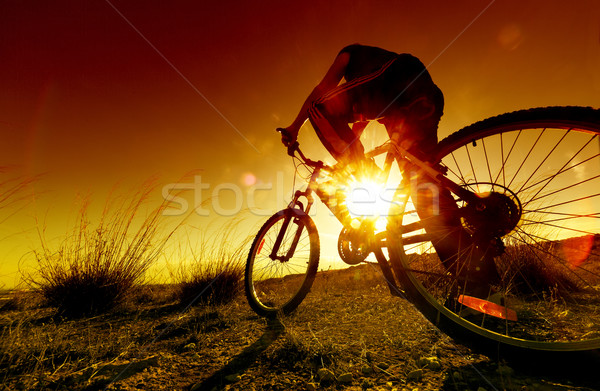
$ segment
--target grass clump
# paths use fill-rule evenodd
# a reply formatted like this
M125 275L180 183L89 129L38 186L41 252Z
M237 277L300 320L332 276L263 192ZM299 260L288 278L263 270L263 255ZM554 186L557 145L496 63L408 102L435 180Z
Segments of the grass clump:
M233 240L236 223L231 223L213 236L202 235L200 242L196 249L190 249L191 260L182 262L171 272L171 277L176 285L176 295L181 305L187 306L196 305L219 305L231 302L241 290L244 274L247 240L239 244L235 244Z
M209 304L213 305L225 304L232 301L236 297L240 290L241 282L243 278L243 270L237 262L229 262L223 263L219 262L215 264L209 263L208 265L200 264L193 267L194 269L185 280L179 282L177 291L179 301L183 305L205 305Z
M165 208L164 202L144 217L141 212L154 186L147 184L130 198L119 201L112 199L107 202L97 224L92 224L88 217L88 202L84 202L79 212L77 221L72 229L56 248L51 248L40 231L41 248L33 253L37 262L37 277L27 279L33 287L39 289L48 304L57 308L61 315L69 317L78 317L102 313L122 303L133 288L144 281L145 273L161 253L164 246L175 230L162 232L161 215Z
M499 261L499 268L504 281L509 285L511 289L522 294L534 294L542 292L551 292L566 295L580 290L576 278L562 260L556 244L551 242L538 244L537 247L528 245L509 245Z

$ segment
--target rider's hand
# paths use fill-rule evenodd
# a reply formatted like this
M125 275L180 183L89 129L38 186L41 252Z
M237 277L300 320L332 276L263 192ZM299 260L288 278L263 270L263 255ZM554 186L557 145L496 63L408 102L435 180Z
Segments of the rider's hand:
M297 139L297 134L299 133L293 130L288 127L289 128L281 128L277 129L281 134L281 139L283 144L287 147L288 147L293 144Z

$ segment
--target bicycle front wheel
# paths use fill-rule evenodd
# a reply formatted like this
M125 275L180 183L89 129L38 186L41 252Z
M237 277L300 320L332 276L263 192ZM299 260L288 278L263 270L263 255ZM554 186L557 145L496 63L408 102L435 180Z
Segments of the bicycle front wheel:
M248 301L252 309L261 316L273 316L279 313L287 314L295 310L309 291L317 272L320 248L318 233L314 223L311 218L299 209L288 208L281 211L269 218L259 231L250 249L245 272L245 290Z
M471 209L464 205L460 228L476 236L482 229L502 237L499 254L491 261L499 279L490 284L488 294L480 297L469 294L468 285L472 283L465 265L449 267L454 262L460 262L476 251L473 244L457 251L453 259L441 259L430 242L412 244L405 238L402 244L391 245L390 252L402 262L404 284L415 305L433 322L448 333L479 344L508 347L512 350L577 351L600 349L600 110L577 107L550 107L514 112L481 121L459 131L440 142L438 160L448 168L448 178L479 195L487 208ZM461 268L465 270L459 279L455 271Z

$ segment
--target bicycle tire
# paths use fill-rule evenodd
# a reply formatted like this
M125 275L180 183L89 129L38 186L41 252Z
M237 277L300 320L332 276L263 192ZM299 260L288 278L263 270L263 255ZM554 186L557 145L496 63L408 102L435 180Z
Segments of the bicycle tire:
M250 306L259 315L269 317L281 314L286 315L295 310L305 297L313 283L318 267L320 247L318 232L312 219L301 210L294 208L287 208L271 216L259 230L252 244L248 257L245 270L245 293ZM286 219L290 222L283 236L282 246L278 254L287 253L296 233L300 229L299 243L294 249L290 259L285 261L269 258L272 248L280 231L284 226Z
M508 353L538 352L551 353L598 352L600 347L600 225L597 221L600 217L600 110L582 107L546 107L508 113L481 121L460 130L440 142L437 161L449 168L448 178L475 191L486 183L487 190L480 190L483 195L501 190L508 194L514 194L522 206L518 224L503 239L507 250L493 260L501 278L500 287L502 302L498 304L503 312L499 317L464 307L467 296L463 295L459 306L449 298L460 288L458 279L451 275L432 247L416 249L400 240L388 240L391 261L401 265L396 274L414 305L434 324L446 333L468 344L490 351ZM387 237L400 238L399 224L390 224ZM512 154L526 157L516 165L508 164ZM542 137L552 139L550 144L538 144ZM550 163L559 169L551 174L547 168ZM527 148L519 150L516 144L526 142ZM506 314L514 309L516 321ZM491 163L492 157L500 158L499 162ZM486 159L482 165L474 157ZM520 171L529 172L521 178ZM507 179L509 170L514 177Z

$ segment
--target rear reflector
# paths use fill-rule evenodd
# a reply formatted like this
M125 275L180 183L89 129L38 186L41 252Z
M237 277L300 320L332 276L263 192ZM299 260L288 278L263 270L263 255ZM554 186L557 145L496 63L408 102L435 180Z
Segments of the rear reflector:
M465 306L482 313L499 318L508 320L513 321L517 321L517 315L515 311L508 308L489 301L474 297L464 295L460 295L457 301Z

